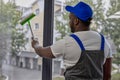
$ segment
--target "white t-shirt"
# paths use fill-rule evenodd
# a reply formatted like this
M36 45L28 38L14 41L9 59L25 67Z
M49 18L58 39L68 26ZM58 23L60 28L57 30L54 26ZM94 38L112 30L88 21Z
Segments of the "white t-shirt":
M55 57L59 57L62 56L63 58L63 60L65 68L75 65L79 59L81 55L81 50L78 44L72 37L68 36L67 36L62 39L54 43L51 47L52 52ZM86 50L100 50L101 44L101 38L100 34L94 31L83 31L79 32L73 33L77 35L82 42ZM110 46L105 38L105 45L104 52L105 56L104 61L105 63L106 58L108 58L112 57L112 53L110 47Z

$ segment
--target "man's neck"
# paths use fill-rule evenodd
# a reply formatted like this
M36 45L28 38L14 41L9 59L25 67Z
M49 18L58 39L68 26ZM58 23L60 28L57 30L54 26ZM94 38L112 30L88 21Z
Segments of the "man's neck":
M91 28L84 26L86 27L81 27L80 29L80 27L75 29L75 32L84 31L89 31L90 29Z

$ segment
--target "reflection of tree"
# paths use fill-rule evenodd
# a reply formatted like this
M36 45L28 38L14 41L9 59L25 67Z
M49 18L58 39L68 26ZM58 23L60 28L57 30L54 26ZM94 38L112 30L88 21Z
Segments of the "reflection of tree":
M120 64L120 60L119 62L120 56L120 48L119 50L120 46L120 37L119 35L120 29L119 25L120 26L119 22L120 24L120 21L117 19L113 18L109 18L110 16L115 14L115 13L120 11L120 0L109 0L106 2L103 1L105 0L96 0L96 4L93 4L93 8L95 12L93 13L95 14L94 19L95 23L97 26L97 31L98 29L101 33L105 34L105 35L113 40L116 46L117 50L117 55L116 53L114 60L115 58L114 62L117 64Z
M118 19L113 18L109 18L110 16L115 14L115 13L120 11L120 0L106 0L108 1L104 0L70 0L66 1L66 4L73 5L74 5L80 1L83 1L90 4L94 12L93 20L94 24L94 25L91 26L93 29L98 31L104 34L108 37L112 39L115 44L117 48L117 54L115 56L115 63L120 64L120 59L119 61L120 57L120 34L119 36L120 28L120 20ZM61 35L60 39L61 38L65 35L67 34L66 28L62 28L67 26L67 24L66 26L67 22L65 25L65 20L66 22L70 21L68 19L68 12L64 12L62 15L62 19L60 20L56 18L57 22L56 20L56 24L57 30ZM67 28L68 31L68 26Z
M20 15L21 13L17 10L14 8L16 7L15 4L14 4L10 2L9 2L5 4L3 1L4 0L0 0L0 67L4 58L7 53L10 53L11 50L10 47L11 46L12 50L12 52L14 52L13 49L14 47L14 50L17 50L19 46L20 49L21 45L22 45L24 44L23 39L23 37L24 35L18 32L17 28L16 30L16 25L19 19L20 19ZM14 42L15 45L13 46L10 45L11 43L11 42L13 43L13 40L17 40ZM17 45L15 44L20 45L16 48L15 46Z
M61 15L62 16L56 16L55 20L56 18L56 27L55 27L57 31L57 34L60 35L56 37L56 40L58 40L62 38L69 33L70 33L70 30L68 24L67 25L68 19L68 13L63 12Z
M3 34L0 32L0 73L2 73L2 69L1 68L2 68L2 64L4 57L6 53L7 43L7 38L10 38L6 36L8 35L7 34Z

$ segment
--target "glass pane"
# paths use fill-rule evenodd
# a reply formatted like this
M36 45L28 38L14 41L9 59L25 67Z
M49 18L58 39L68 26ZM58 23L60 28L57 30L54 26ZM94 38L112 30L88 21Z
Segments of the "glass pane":
M119 7L120 1L118 0L107 0L109 1L101 0L102 1L98 0L55 0L55 24L54 39L54 43L58 40L62 39L64 36L69 34L70 32L69 28L68 30L69 24L68 26L69 17L69 13L65 11L65 5L69 5L73 6L79 2L80 1L82 1L88 3L92 8L94 13L92 23L90 27L91 27L91 30L94 30L103 34L104 34L109 43L111 47L112 52L111 53L113 54L112 69L111 73L112 75L112 80L119 80L120 78L119 74L120 76L120 60L119 62L120 54L120 39L119 35L120 27L117 26L120 26L119 21L120 23L119 17L120 19L120 5ZM61 74L63 71L64 67L63 63L63 59L62 58L58 58L53 60L53 80L63 80L63 74Z
M34 34L35 39L38 40L41 46L43 45L43 24L44 4L44 0L0 0L0 39L0 80L41 80L42 72L42 58L37 55L31 46L31 40L32 34L31 36L30 26L31 24L31 27ZM32 16L34 14L38 14L30 19L29 18L31 14ZM30 25L29 24L29 21L30 21ZM26 20L27 19L28 19L30 20ZM26 21L24 21L25 19Z

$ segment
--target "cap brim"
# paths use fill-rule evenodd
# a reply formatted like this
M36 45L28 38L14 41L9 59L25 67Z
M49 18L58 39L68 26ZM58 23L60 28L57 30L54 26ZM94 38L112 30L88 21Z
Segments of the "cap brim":
M67 6L65 7L66 11L71 12L73 12L73 7L71 6Z

